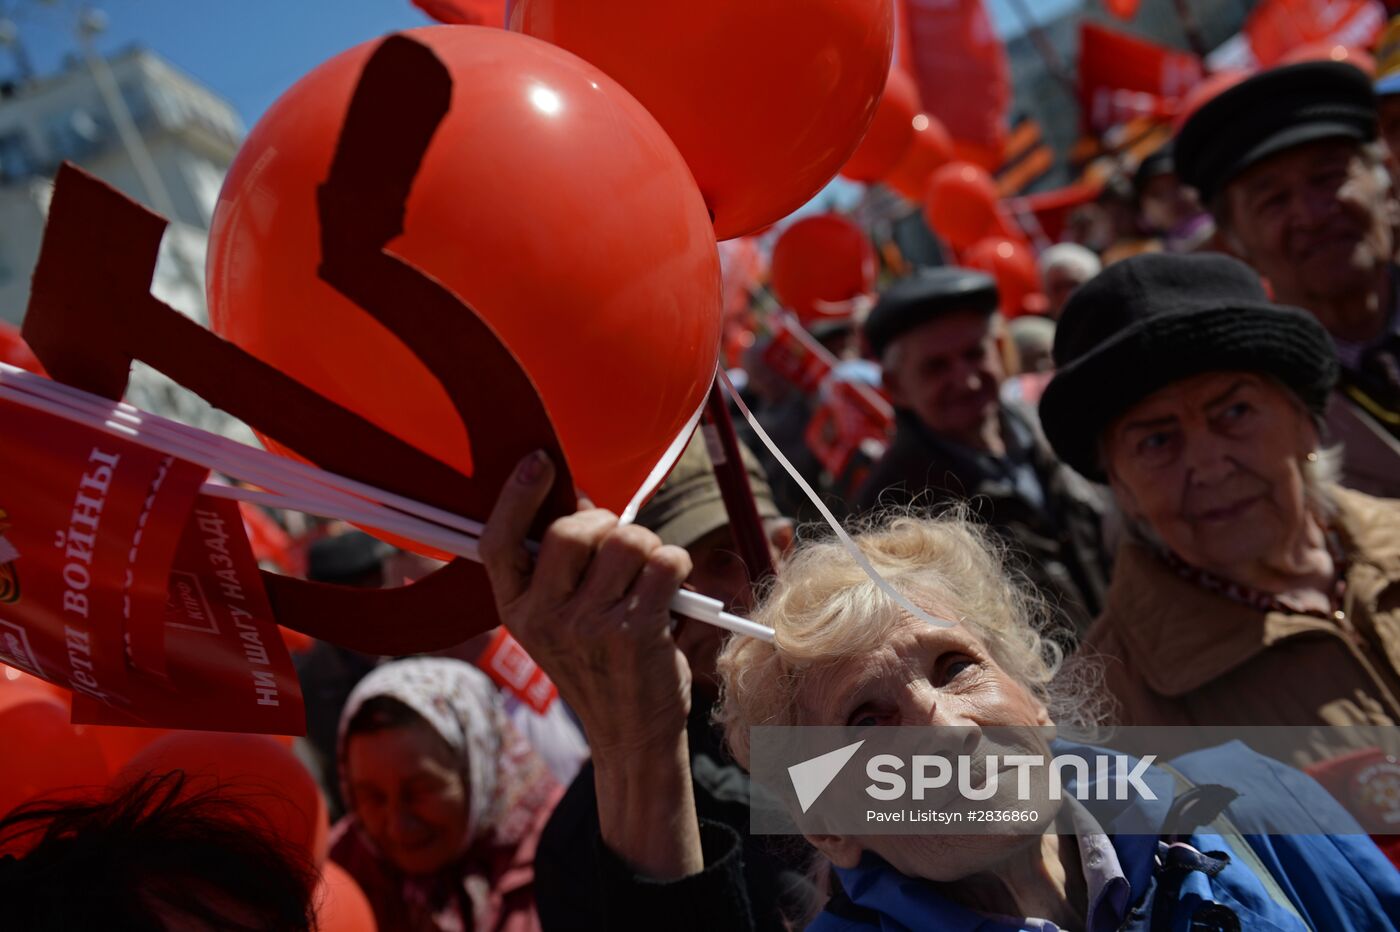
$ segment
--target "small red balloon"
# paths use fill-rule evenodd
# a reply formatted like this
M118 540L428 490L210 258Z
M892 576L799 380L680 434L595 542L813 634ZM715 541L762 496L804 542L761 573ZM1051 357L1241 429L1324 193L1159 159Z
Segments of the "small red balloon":
M27 677L10 677L7 669L0 672L0 748L4 749L0 772L0 816L27 801L52 794L86 791L100 792L106 782L108 770L95 739L70 725L68 707L47 685Z
M874 285L877 267L875 255L869 239L859 227L847 218L836 214L826 214L799 219L785 230L774 247L770 276L771 286L779 301L803 320L851 316L853 299L869 294Z
M685 161L650 113L599 69L560 49L529 37L486 27L437 26L405 33L433 50L453 77L450 110L434 134L408 198L403 231L391 250L450 288L487 321L521 363L540 391L577 485L600 507L621 511L709 392L718 355L721 323L720 269L710 218ZM317 276L321 248L316 191L327 175L351 95L377 42L370 42L326 62L287 91L256 124L230 169L214 216L210 238L208 285L211 320L217 332L290 376L469 475L472 445L499 442L499 438L469 435L437 378L375 319ZM471 365L471 346L462 346L462 365Z
M921 202L927 189L932 174L953 159L953 143L945 127L937 118L927 114L920 114L913 119L914 136L903 157L884 178L884 183L911 201Z
M925 194L924 211L930 227L944 238L955 250L962 251L988 236L1009 234L1010 230L998 207L998 193L992 178L985 170L966 162L952 162L935 171Z
M913 142L915 134L914 120L919 116L921 107L917 87L914 80L903 68L896 67L891 70L873 120L859 146L841 169L841 175L856 181L873 182L883 179L902 159Z
M964 266L982 270L992 275L997 282L1001 311L1004 317L1011 319L1029 312L1040 303L1036 299L1044 290L1034 256L1024 244L1008 238L995 237L979 241L961 254L960 261Z
M1106 0L1105 4L1110 13L1123 21L1131 21L1137 14L1140 4L1140 0Z
M349 873L333 861L328 861L322 866L321 877L313 900L317 918L317 928L323 932L375 932L378 928L371 905L364 892Z
M190 793L213 788L257 812L262 827L271 829L278 838L298 846L316 865L324 864L328 849L329 827L327 805L310 773L288 748L270 738L259 735L177 731L165 735L134 756L114 779L116 786L126 786L148 773L160 774L178 770L185 772Z
M1302 45L1289 52L1278 62L1279 66L1311 61L1333 61L1349 63L1360 69L1373 79L1376 74L1376 59L1364 50L1329 41L1324 41Z
M874 115L891 59L894 27L893 0L706 0L700 4L648 0L520 0L512 7L510 27L568 49L593 63L632 92L661 123L686 158L712 212L716 237L726 239L751 233L790 214L819 191L851 156Z

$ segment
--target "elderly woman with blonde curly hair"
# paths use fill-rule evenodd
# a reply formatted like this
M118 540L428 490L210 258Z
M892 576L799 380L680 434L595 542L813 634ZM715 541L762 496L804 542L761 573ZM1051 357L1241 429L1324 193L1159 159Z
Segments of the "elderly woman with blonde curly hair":
M651 878L643 902L613 904L618 928L751 929L735 840L696 820L683 745L689 671L671 636L670 601L690 570L684 554L604 511L589 509L555 522L546 530L533 566L524 538L553 477L548 462L535 457L504 488L481 543L502 619L545 668L583 720L595 757L603 843L628 870ZM854 538L870 565L917 613L889 596L837 543L808 543L787 560L755 617L775 630L774 642L734 639L721 656L725 734L740 764L749 765L749 729L761 725L939 726L1041 728L1069 707L1055 692L1061 652L1035 625L1035 603L1014 584L982 533L966 521L904 519ZM901 836L809 834L821 873L830 873L832 897L811 928L842 929L1386 929L1400 913L1400 877L1352 821L1353 833L1258 837L1199 831L1162 840L1144 832L1116 835L1113 826L1081 821L1075 833ZM1271 802L1340 825L1348 819L1315 782L1234 744L1230 763L1271 786ZM1184 780L1215 760L1201 752L1177 762ZM1147 805L1128 815L1137 826L1166 813ZM1189 879L1162 873L1185 857ZM1173 779L1160 772L1168 792L1155 806L1171 806Z

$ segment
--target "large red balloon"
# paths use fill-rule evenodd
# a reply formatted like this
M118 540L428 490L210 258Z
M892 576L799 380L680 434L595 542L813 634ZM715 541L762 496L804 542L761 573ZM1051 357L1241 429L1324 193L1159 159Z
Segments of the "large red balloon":
M870 293L873 288L876 274L876 258L869 239L861 229L845 217L834 213L800 219L784 230L773 250L770 275L771 287L781 303L805 321L825 317L849 317L853 311L852 300Z
M106 782L108 772L99 747L91 736L82 734L69 724L69 714L65 703L45 684L4 668L0 673L0 750L0 816L26 801L53 793L61 794L70 791L100 791Z
M914 140L915 130L914 121L921 111L918 89L913 78L902 67L895 67L891 70L873 120L861 143L840 171L842 175L855 181L874 182L883 179L902 159Z
M287 748L266 736L207 732L171 732L145 748L131 759L113 781L119 786L128 785L146 774L184 770L192 793L212 788L254 809L279 838L296 845L319 866L327 856L329 827L326 803L309 771Z
M960 256L961 265L986 271L997 280L1001 312L1008 319L1023 315L1040 303L1036 296L1043 295L1043 288L1035 258L1027 247L1021 243L1005 237L993 237L977 242Z
M953 159L953 143L945 127L937 118L927 114L920 114L913 119L913 138L903 157L884 178L884 183L911 201L922 202L933 172Z
M701 403L711 383L719 351L721 300L719 263L708 213L682 156L642 106L601 71L565 51L525 36L483 27L439 26L409 31L443 60L454 81L450 111L434 135L406 207L405 231L390 248L452 289L486 319L523 364L541 392L578 486L602 507L621 510ZM469 436L437 379L387 330L316 276L320 257L316 188L326 177L343 118L361 68L378 43L365 43L323 64L284 94L256 125L227 175L211 228L208 282L211 318L216 331L295 378L468 474L471 443L490 444L492 436ZM462 365L471 365L471 346L462 346Z
M747 234L786 216L817 193L845 164L871 122L890 65L893 37L893 0L708 0L692 3L646 0L519 0L511 11L511 28L562 46L593 62L631 91L655 115L683 152L714 216L715 233L721 240Z
M989 236L1009 234L1010 230L998 207L998 193L994 182L985 170L965 162L952 162L937 170L933 175L925 195L924 210L930 227L939 234L956 250L960 251Z
M316 910L317 928L322 932L376 932L378 927L369 900L354 879L341 867L333 861L328 861L323 865L321 877L313 901Z

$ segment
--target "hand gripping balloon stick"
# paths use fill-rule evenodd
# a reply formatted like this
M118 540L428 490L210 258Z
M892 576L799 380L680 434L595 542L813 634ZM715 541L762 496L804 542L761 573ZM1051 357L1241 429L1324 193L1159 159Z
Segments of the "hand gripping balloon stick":
M209 482L200 490L205 494L353 522L480 563L478 540L484 525L435 507L137 409L0 363L0 402L10 402L140 444L258 487L253 489ZM720 601L683 590L670 603L673 612L732 632L772 642L773 629L725 612Z

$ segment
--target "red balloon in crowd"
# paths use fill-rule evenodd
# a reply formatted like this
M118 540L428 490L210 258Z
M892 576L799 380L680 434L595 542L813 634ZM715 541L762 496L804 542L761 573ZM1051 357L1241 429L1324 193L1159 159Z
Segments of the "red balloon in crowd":
M440 25L406 33L434 50L454 78L450 111L435 132L408 200L404 231L391 248L466 300L499 334L538 386L578 486L602 507L621 510L706 396L713 377L720 335L720 271L710 218L684 159L650 113L598 69L547 43L499 29ZM357 47L321 65L282 96L255 126L228 173L211 228L208 283L211 319L217 332L298 380L462 471L471 473L471 444L492 444L491 436L469 436L438 380L371 316L317 277L320 252L316 189L326 178L348 103L376 40ZM470 365L472 347L462 346L462 365Z
M963 266L982 270L992 275L997 281L1001 312L1006 319L1022 316L1043 304L1043 287L1035 258L1025 244L1003 237L994 237L979 241L962 253L960 261Z
M915 133L914 121L921 111L918 89L912 76L900 66L891 69L873 120L859 146L841 169L841 174L850 179L863 182L879 182L899 163L911 146Z
M1110 13L1122 20L1129 21L1136 17L1140 4L1140 0L1105 0L1105 5Z
M999 210L997 189L991 177L985 170L966 162L952 162L939 169L933 174L924 199L925 216L931 228L943 237L954 250L962 251L988 236L1007 235L1012 231Z
M322 932L377 932L377 925L370 902L355 880L341 867L333 861L328 861L322 866L321 876L313 901L316 910L317 928Z
M653 0L517 0L511 11L511 28L566 48L600 67L635 95L656 116L686 158L712 212L716 237L726 239L750 233L784 217L806 202L838 172L859 143L874 115L891 59L894 23L892 0L706 0L702 3L657 2Z
M8 668L0 668L0 746L3 750L3 760L0 764L0 815L29 800L50 794L83 791L100 791L106 784L108 769L95 739L70 725L68 707L47 684Z
M876 258L869 239L857 225L841 215L826 214L799 219L785 230L774 247L770 269L771 286L779 301L805 322L812 319L850 317L852 300L870 293L873 288L877 269Z
M1279 66L1312 61L1334 61L1352 64L1374 79L1376 72L1376 62L1373 56L1363 50L1328 41L1305 44L1294 49L1287 54L1278 62Z
M325 861L328 850L329 825L326 802L311 774L286 746L262 735L176 731L165 735L134 756L113 781L123 787L146 774L181 770L188 776L188 792L217 788L222 794L254 809L262 826L271 829L277 837L297 846L319 866Z
M884 178L884 183L911 201L921 202L934 172L953 159L953 143L947 130L937 118L927 114L918 114L913 121L913 138L903 157Z

